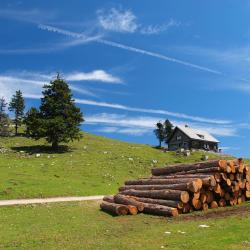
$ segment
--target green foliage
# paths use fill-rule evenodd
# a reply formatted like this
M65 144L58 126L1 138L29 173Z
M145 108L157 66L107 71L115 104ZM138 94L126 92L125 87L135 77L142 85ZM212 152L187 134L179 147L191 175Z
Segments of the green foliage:
M165 138L165 132L163 124L160 122L159 121L156 125L156 130L155 128L154 132L156 136L159 141L159 147L161 147L161 145Z
M174 129L172 128L174 127L172 123L167 119L167 121L166 119L164 123L165 133L165 140L167 144L168 142L168 140Z
M158 122L156 125L156 130L155 128L154 132L156 136L159 141L159 146L160 148L162 143L164 140L167 144L168 140L169 137L173 131L173 127L172 123L168 120L164 120L166 121L164 123Z
M41 105L39 111L34 108L30 109L26 116L25 123L27 127L27 133L35 139L45 138L47 142L52 143L52 148L57 149L59 143L67 143L76 139L80 139L80 130L79 126L83 121L83 116L79 108L75 106L74 100L72 99L72 95L70 90L68 84L62 79L58 75L56 79L49 84L44 86L43 97L41 100Z
M14 96L13 94L13 96L10 103L9 104L9 110L14 112L15 117L14 119L15 129L15 133L17 136L18 127L21 126L24 115L25 104L24 103L24 99L20 90L18 90Z
M6 115L5 109L7 105L7 103L3 96L1 99L0 97L0 136L5 136L9 135L9 129L10 121L7 114Z

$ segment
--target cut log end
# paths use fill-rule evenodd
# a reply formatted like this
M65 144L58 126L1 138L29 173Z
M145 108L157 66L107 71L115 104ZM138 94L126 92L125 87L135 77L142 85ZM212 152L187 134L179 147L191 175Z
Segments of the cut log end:
M181 197L180 197L182 202L184 203L188 203L188 202L190 198L189 193L185 191L184 191L182 192L181 193Z

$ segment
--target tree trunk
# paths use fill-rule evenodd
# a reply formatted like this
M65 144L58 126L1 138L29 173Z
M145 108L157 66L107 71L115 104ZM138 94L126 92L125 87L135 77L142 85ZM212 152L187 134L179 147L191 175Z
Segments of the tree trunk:
M142 212L144 208L143 204L135 200L130 198L123 195L118 194L114 196L114 199L115 203L127 205L131 205L137 207L138 211Z
M172 200L181 201L186 204L189 200L189 193L185 191L175 190L125 190L127 191L122 191L121 194L134 196L147 198L160 199Z
M194 180L200 180L197 178L188 178L182 177L184 178L172 179L145 179L133 180L125 181L125 185L162 185L175 184L184 183L188 183Z
M53 141L52 144L52 148L53 150L57 150L59 145L58 142L59 141Z
M144 204L144 211L142 212L146 213L158 215L169 216L177 216L178 214L178 210L175 208L159 205L146 203L142 203Z
M135 197L130 197L140 202L146 203L155 204L171 207L181 209L183 208L183 203L179 201L170 200L154 199L149 198Z
M111 203L115 203L114 198L114 196L104 196L103 201L105 201Z
M190 181L192 182L186 183L173 184L161 185L126 185L122 187L118 188L120 192L126 190L134 189L135 190L161 190L168 189L181 190L185 191L198 192L200 188L200 184L195 181Z
M102 210L115 215L127 215L129 211L129 210L127 206L113 203L111 203L103 201L100 205L100 207Z
M226 163L226 161L222 160L212 160L214 161L201 162L193 164L181 164L169 166L161 168L156 168L152 169L152 175L165 175L178 172L194 170L207 168L216 167L224 168Z

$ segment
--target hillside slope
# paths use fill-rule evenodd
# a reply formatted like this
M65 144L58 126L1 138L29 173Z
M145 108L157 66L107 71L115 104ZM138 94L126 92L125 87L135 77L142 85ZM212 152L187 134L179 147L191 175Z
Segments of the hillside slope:
M70 144L70 151L63 153L51 153L43 140L37 141L22 137L0 138L0 199L23 198L61 196L71 196L109 194L116 192L118 187L127 179L140 177L149 175L152 167L157 166L161 166L168 163L175 163L201 161L202 152L195 152L189 157L178 156L172 152L165 153L148 145L132 144L84 133L81 140ZM216 158L216 155L210 155L210 158Z

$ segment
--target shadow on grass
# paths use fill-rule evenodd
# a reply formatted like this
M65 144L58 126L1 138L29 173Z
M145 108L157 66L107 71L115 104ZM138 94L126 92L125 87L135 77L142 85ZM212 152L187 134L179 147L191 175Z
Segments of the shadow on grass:
M57 148L58 149L54 149L50 146L44 145L36 145L32 146L19 146L11 147L11 149L18 152L22 151L29 154L43 153L52 154L60 154L68 152L72 151L71 150L67 145L62 145Z

